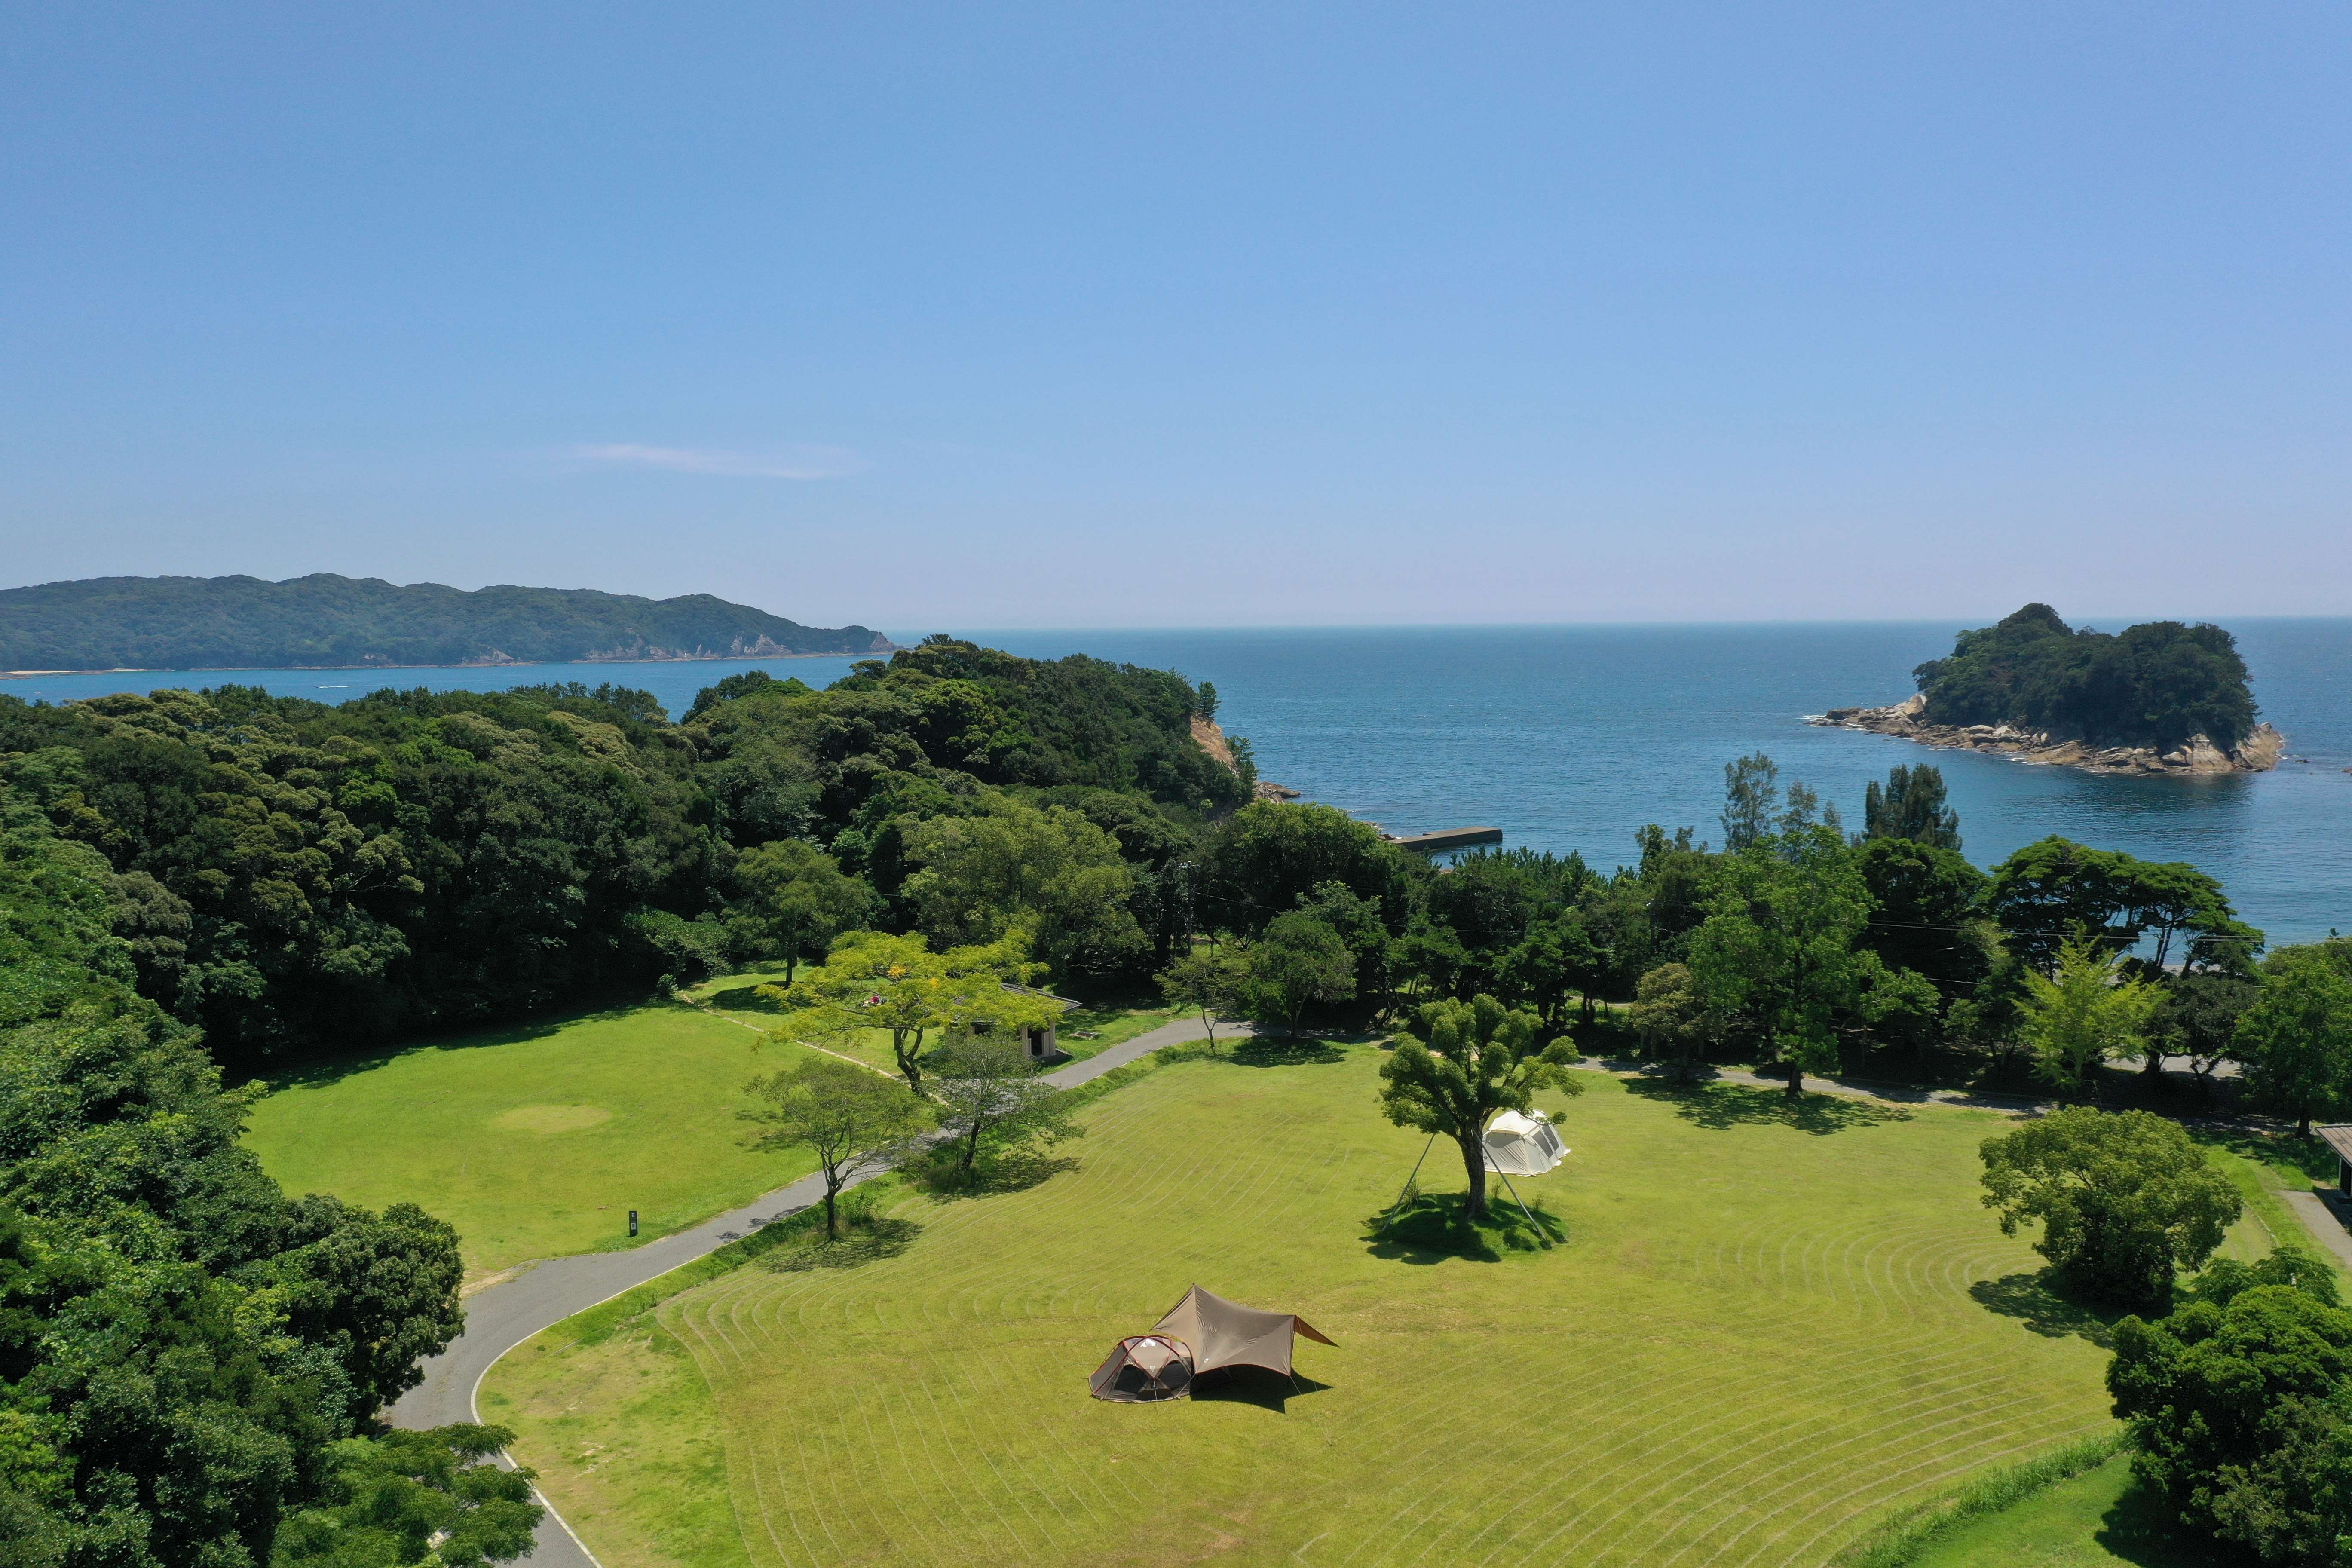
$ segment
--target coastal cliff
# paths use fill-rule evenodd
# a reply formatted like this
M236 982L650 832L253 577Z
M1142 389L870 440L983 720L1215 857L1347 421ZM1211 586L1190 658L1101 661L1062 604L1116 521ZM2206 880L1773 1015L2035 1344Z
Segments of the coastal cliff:
M2239 745L2224 751L2202 733L2192 734L2179 747L2161 751L2154 747L2095 747L2044 731L2030 731L2011 724L1937 724L1925 721L1927 696L1922 692L1893 706L1837 708L1808 719L1811 724L1890 735L1940 748L1972 750L2039 764L2070 766L2094 773L2125 774L2200 774L2267 771L2276 766L2283 752L2284 736L2268 722L2258 723Z

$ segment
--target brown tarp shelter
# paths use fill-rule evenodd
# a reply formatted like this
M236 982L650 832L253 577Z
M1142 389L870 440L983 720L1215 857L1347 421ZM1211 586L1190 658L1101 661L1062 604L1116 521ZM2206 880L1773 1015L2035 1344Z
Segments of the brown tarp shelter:
M1186 1396L1194 1374L1192 1358L1182 1344L1158 1335L1143 1335L1123 1339L1090 1378L1090 1390L1095 1398L1118 1402L1150 1402Z
M1294 1314L1257 1310L1221 1298L1195 1285L1154 1326L1155 1333L1180 1341L1191 1352L1193 1371L1202 1373L1234 1364L1258 1366L1287 1375L1293 1373L1292 1354L1294 1332L1328 1345L1336 1343Z

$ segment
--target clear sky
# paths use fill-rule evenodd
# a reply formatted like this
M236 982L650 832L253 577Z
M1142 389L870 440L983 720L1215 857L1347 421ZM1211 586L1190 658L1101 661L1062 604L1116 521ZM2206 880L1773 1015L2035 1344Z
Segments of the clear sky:
M1973 616L2045 598L2071 616L2352 614L2352 289L2347 285L2352 9L2339 5L16 5L0 70L0 585L108 574L345 574L726 595L809 622L886 626Z

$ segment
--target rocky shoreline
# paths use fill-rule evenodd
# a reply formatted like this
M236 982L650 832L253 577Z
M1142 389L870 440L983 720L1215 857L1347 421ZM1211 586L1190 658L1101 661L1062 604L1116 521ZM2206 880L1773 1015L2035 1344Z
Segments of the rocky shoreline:
M2273 770L2281 759L2284 739L2272 724L2263 722L2235 748L2224 752L2200 733L2175 750L2160 752L2153 748L2095 748L2076 741L2003 725L1952 726L1920 722L1927 700L1918 693L1900 703L1885 707L1841 708L1808 717L1809 723L1895 736L1937 748L1971 750L2038 764L2069 766L2093 773L2117 774L2208 774Z

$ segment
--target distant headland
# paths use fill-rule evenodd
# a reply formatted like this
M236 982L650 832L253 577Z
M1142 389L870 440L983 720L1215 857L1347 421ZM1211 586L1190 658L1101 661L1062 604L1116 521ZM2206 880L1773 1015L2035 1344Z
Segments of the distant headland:
M2261 722L2233 635L2215 625L2149 622L2114 635L2070 627L2049 606L2033 603L1990 627L1959 633L1951 656L1916 667L1916 694L1890 706L1839 708L1811 718L1812 723L1893 735L1934 746L1987 752L2027 762L2111 773L2210 773L2269 771L2281 758L2284 739L2271 724Z
M706 594L659 600L587 590L498 585L469 592L436 584L407 584L319 574L275 583L254 577L109 577L0 590L0 671L14 673L137 669L382 668L886 655L898 646L869 627L816 628Z

